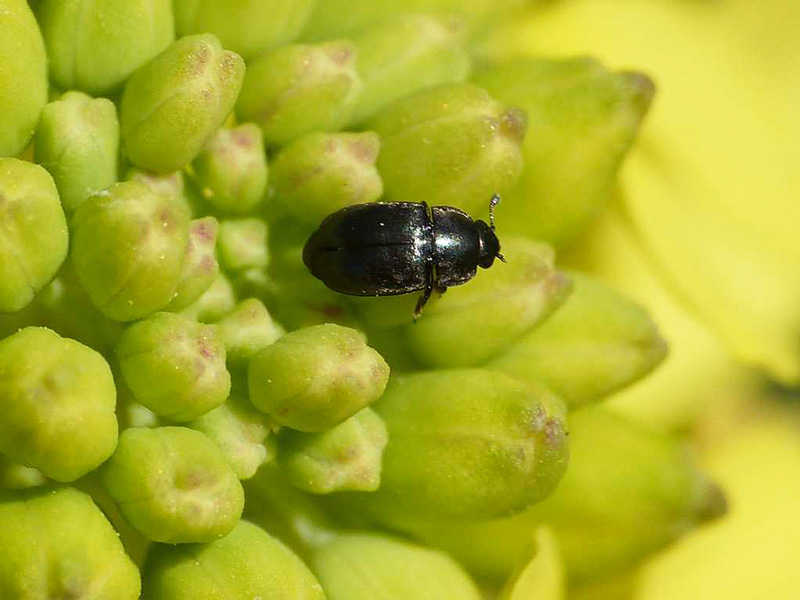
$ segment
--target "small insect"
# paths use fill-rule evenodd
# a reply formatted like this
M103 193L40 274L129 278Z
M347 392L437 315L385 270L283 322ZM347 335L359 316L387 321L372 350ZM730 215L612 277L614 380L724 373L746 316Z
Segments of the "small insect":
M494 209L501 197L494 195L489 205L490 225L481 220L473 220L468 214L454 207L442 206L429 207L426 203L397 202L360 204L346 207L326 217L307 241L303 253L303 261L312 274L332 290L352 296L384 296L405 294L423 290L413 313L416 319L434 290L442 294L448 287L464 284L475 276L478 267L489 268L496 258L504 262L494 224Z

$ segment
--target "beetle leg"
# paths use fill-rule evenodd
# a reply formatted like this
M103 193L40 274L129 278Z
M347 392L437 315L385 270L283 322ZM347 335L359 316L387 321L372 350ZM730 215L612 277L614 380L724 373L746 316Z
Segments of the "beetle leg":
M444 286L439 285L435 285L434 290L440 296L444 295L448 288Z
M434 289L432 285L427 285L424 290L422 295L418 300L417 304L414 311L414 321L416 322L421 313L423 308L430 298Z
M417 304L414 311L414 322L416 322L421 313L423 308L430 298L434 290L439 288L438 283L435 276L433 263L430 259L427 266L426 283L422 296L418 300Z

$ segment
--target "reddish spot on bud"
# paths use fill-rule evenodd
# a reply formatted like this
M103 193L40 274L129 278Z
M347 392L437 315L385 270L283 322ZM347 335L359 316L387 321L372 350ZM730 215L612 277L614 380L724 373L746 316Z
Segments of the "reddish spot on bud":
M211 242L214 237L211 230L206 221L200 221L192 224L192 235L196 238L204 242Z
M364 135L348 143L348 149L353 157L360 162L366 164L374 164L379 151L379 145L377 135Z
M232 140L234 144L238 146L243 148L248 149L254 145L254 141L250 134L246 131L239 130L235 130L232 134Z
M527 115L525 111L516 107L510 107L500 116L500 131L502 135L521 143L524 139L527 128Z
M242 59L236 54L227 50L219 61L219 78L223 83L234 74L235 74L238 69L240 63L242 63Z
M554 418L550 417L546 419L544 429L545 439L548 446L554 448L562 445L565 435L564 430L560 422Z
M328 304L329 305L323 305L317 309L326 317L333 318L337 318L343 315L344 310L341 306Z
M211 48L204 44L196 47L197 48L188 54L187 61L187 70L190 75L198 76L201 75L206 68L212 57L212 52Z
M210 255L205 255L200 259L199 270L205 273L209 273L214 270L216 265L216 261Z
M214 357L215 353L213 349L205 338L200 338L198 341L198 350L201 356L206 359L210 359Z
M344 66L351 62L354 56L353 48L348 44L342 44L340 45L330 46L326 49L326 53L331 61L337 65Z
M170 209L166 208L160 212L158 218L162 228L165 231L171 231L176 227L177 221L173 213Z
M185 490L193 490L207 485L213 482L213 477L209 477L210 473L207 471L194 470L181 474L176 478L176 487Z

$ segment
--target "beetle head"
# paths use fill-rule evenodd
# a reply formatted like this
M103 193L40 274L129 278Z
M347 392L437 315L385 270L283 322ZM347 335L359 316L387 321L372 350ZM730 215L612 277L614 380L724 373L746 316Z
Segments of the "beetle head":
M492 228L483 221L479 220L475 222L479 240L479 252L478 263L481 268L489 268L493 263L496 257L505 263L504 259L500 253L500 244L493 228Z
M479 237L479 259L478 264L483 268L488 268L492 265L495 258L503 262L507 262L500 252L500 244L495 232L494 215L495 206L500 203L500 195L494 194L491 199L489 208L490 226L481 220L475 222Z

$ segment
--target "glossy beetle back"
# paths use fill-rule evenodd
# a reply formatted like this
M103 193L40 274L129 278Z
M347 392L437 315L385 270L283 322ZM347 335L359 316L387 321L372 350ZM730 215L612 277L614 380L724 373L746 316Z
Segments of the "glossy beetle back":
M343 294L363 296L374 295L394 295L407 293L425 288L429 281L430 263L429 258L432 254L432 233L426 205L418 203L376 203L351 206L329 215L309 239L304 249L303 260L310 272L330 288Z

